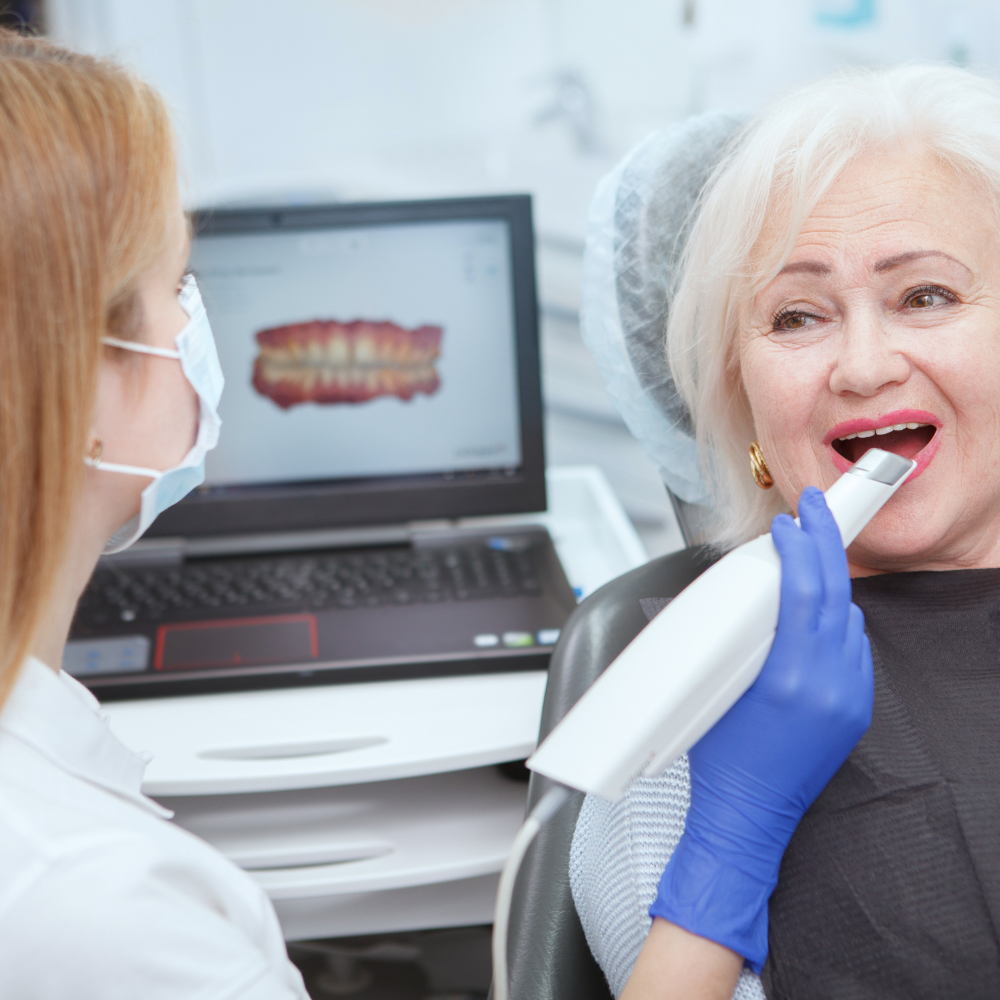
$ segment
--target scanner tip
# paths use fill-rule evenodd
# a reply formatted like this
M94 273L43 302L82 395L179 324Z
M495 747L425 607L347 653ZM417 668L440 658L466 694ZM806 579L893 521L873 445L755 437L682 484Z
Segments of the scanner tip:
M909 476L916 467L917 462L881 449L871 448L850 468L849 473L892 486L899 484Z

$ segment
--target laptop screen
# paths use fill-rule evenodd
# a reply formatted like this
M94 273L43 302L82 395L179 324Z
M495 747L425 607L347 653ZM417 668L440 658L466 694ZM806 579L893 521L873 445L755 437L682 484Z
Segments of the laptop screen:
M218 446L206 459L208 488L516 468L521 464L516 345L508 226L501 220L454 220L401 225L315 229L304 231L207 235L194 242L192 261L214 332L227 383L219 410L225 426Z
M205 535L316 529L545 509L544 470L530 199L523 195L442 201L215 212L197 219L191 258L214 333L226 382L219 411L223 422L219 446L207 456L205 485L157 520L150 535Z

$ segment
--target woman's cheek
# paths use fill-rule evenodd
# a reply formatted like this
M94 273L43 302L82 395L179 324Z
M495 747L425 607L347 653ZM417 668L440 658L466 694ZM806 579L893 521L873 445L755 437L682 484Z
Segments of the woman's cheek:
M807 371L783 350L762 338L748 346L743 365L744 385L754 418L758 435L777 440L787 433L797 434L802 419L811 413L812 407L807 403L803 405L803 393L810 397L813 393Z
M758 441L780 492L791 503L806 485L822 486L826 478L817 449L823 450L822 439L827 428L816 426L817 415L824 410L822 397L828 384L827 369L816 351L783 349L765 342L749 346L743 368L745 389L753 414Z

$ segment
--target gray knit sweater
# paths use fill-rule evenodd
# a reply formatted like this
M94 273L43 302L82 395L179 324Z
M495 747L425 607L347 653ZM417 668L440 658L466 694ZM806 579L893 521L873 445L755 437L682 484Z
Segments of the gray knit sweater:
M571 850L569 872L573 897L590 947L616 997L621 994L652 923L647 911L656 895L660 877L681 836L690 800L690 780L686 755L656 778L637 780L620 802L613 804L592 795L586 798L578 819ZM732 1000L766 1000L760 979L744 967Z

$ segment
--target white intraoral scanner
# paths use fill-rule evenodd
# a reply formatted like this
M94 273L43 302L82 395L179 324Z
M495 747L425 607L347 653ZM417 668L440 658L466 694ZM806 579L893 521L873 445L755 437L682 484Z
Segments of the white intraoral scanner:
M656 776L698 741L756 680L772 646L778 617L780 588L780 560L768 533L738 547L702 574L649 623L581 698L526 763L529 768L561 784L617 802L637 776ZM824 494L839 528L846 549L866 525L915 469L915 461L878 449L871 449Z

